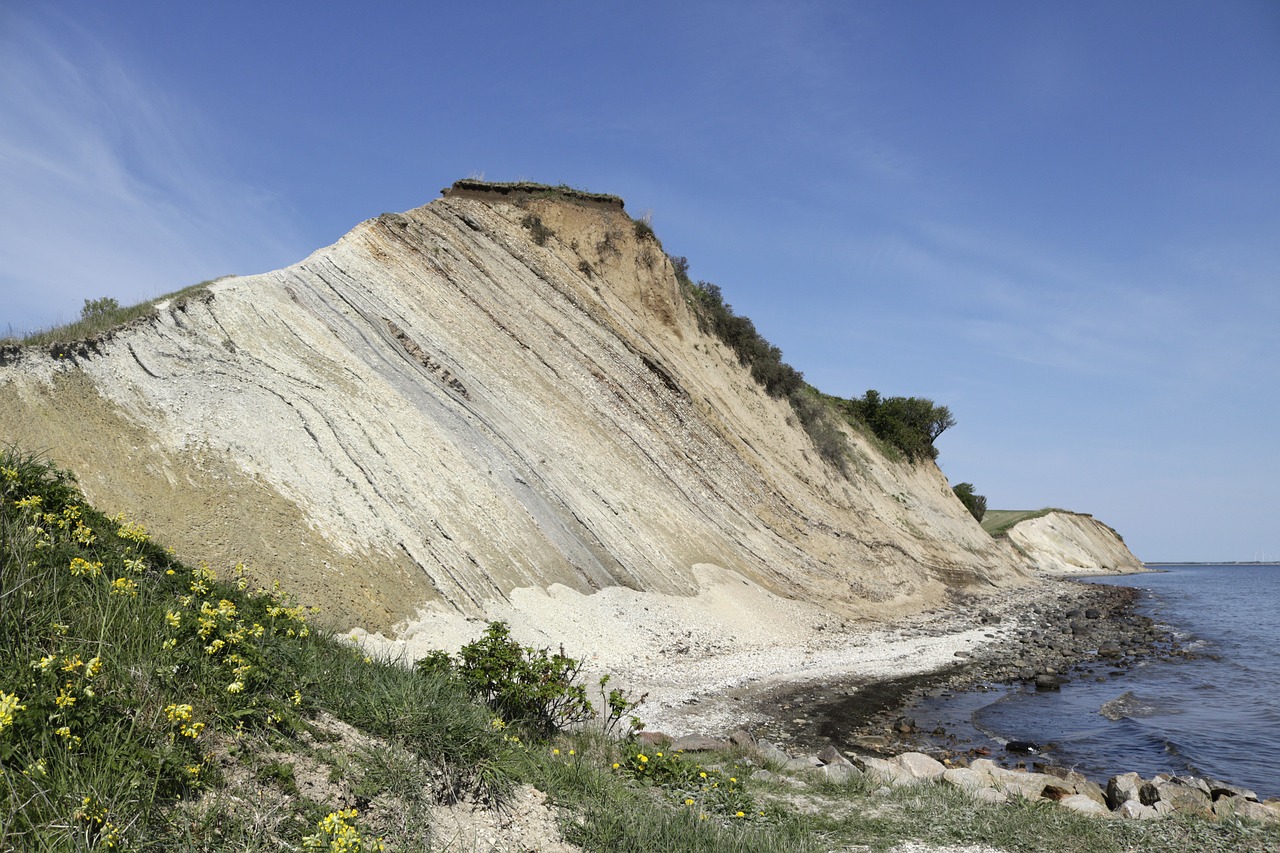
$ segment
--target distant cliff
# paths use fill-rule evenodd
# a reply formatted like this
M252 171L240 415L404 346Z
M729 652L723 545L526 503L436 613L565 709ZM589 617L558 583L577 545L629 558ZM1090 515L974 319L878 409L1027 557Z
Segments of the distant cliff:
M851 461L844 473L823 462L786 402L769 398L720 341L703 332L653 231L630 220L618 198L543 187L462 182L425 207L366 221L334 244L283 270L219 281L91 344L7 351L0 372L0 439L43 452L75 472L95 505L142 520L185 557L247 563L259 577L278 579L339 623L386 631L430 602L473 616L518 590L559 584L584 593L614 586L685 596L698 590L693 566L712 563L782 596L814 602L841 616L870 617L935 606L954 588L984 589L1026 582L1021 556L975 524L934 464L887 461L866 438L850 431Z
M1026 512L992 510L984 520L984 526L1006 538L1032 569L1042 573L1063 575L1097 573L1120 574L1146 570L1141 561L1130 551L1116 531L1087 514L1058 510Z

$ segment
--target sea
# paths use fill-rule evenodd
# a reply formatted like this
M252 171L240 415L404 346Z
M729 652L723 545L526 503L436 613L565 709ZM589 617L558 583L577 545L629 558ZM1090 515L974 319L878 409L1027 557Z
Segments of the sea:
M1072 768L1097 781L1131 770L1148 779L1160 772L1211 777L1254 790L1261 798L1280 797L1280 564L1172 564L1151 566L1153 573L1084 579L1091 583L1134 587L1140 590L1138 609L1172 631L1192 656L1148 661L1120 674L1099 665L1092 674L1079 674L1057 691L1039 691L1026 687L978 690L926 701L912 710L918 726L927 732L938 726L998 755L1007 741L1030 741L1050 748L1037 759Z

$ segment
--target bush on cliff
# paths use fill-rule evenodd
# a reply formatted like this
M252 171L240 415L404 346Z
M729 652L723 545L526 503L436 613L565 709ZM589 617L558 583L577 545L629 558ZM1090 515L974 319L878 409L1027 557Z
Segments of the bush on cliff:
M985 516L987 505L987 500L985 496L974 493L973 484L965 482L953 487L953 491L956 496L980 524Z

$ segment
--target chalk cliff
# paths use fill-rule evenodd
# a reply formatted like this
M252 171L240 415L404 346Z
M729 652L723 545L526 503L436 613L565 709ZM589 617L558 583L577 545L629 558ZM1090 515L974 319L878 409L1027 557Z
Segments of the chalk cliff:
M1019 552L1032 569L1046 574L1067 575L1100 573L1117 574L1145 571L1143 564L1128 548L1115 530L1087 514L1055 510L1043 515L1018 522L1006 534L1009 541Z
M811 602L841 617L879 617L938 605L954 588L976 591L1027 582L1022 556L984 532L956 499L936 465L887 461L866 438L850 431L851 461L845 474L823 462L786 402L768 397L720 341L702 331L660 245L614 197L462 182L426 207L365 221L334 244L283 270L216 281L197 293L162 303L154 316L91 342L6 352L0 372L0 440L42 452L75 472L95 505L142 521L188 559L208 559L216 569L243 560L260 579L279 579L303 601L320 605L334 624L389 631L428 605L475 617L518 591L561 586L585 594L615 586L676 597L699 592L698 566L713 565L777 596Z

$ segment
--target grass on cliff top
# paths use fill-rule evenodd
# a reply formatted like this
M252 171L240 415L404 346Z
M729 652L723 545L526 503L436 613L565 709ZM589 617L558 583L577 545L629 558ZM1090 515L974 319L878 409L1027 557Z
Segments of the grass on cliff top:
M142 318L154 316L157 311L157 304L168 299L179 305L187 300L201 298L207 294L209 285L221 279L212 279L195 284L166 295L131 306L120 306L110 299L105 300L108 304L97 310L91 310L88 302L80 318L69 323L38 330L21 336L9 334L0 339L0 345L43 346L60 343L73 343L93 339Z
M1054 512L1059 512L1075 514L1070 511L1054 507L1048 507L1036 510L987 510L981 522L981 527L994 537L1006 534L1012 527L1021 522L1041 517Z
M437 836L436 809L455 799L501 803L515 783L533 783L561 807L561 829L567 839L589 851L755 851L884 850L911 838L951 844L993 844L1010 851L1212 851L1277 849L1280 828L1174 820L1126 823L1085 818L1045 804L987 807L941 785L881 793L863 780L839 787L779 774L773 781L751 779L760 762L744 752L685 757L584 731L547 738L495 721L493 712L463 695L457 681L372 657L316 627L316 614L277 588L255 589L242 566L223 571L184 565L129 518L108 518L87 504L69 475L26 453L0 447L0 850L47 851L126 850L165 851L432 850L450 840Z

